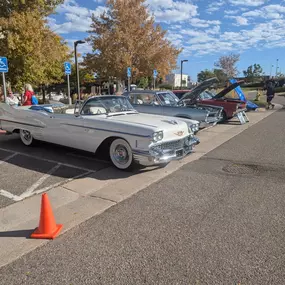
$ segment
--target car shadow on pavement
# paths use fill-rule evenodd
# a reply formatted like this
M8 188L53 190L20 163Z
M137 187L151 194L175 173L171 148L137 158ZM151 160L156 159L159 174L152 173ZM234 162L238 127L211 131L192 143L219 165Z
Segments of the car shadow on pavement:
M24 238L22 237L29 239L31 234L32 234L35 229L30 229L32 230L18 230L12 231L0 232L0 238L3 237L15 237Z

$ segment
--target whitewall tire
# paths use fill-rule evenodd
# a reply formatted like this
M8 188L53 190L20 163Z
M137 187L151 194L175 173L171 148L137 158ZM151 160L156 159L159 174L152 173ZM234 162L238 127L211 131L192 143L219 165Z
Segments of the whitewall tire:
M121 170L131 170L133 167L134 163L132 150L130 146L125 140L121 139L115 139L110 146L109 152L110 158L112 162L115 167Z
M27 146L29 146L33 145L34 141L32 134L31 135L30 131L25 130L21 129L20 132L20 138L23 144Z

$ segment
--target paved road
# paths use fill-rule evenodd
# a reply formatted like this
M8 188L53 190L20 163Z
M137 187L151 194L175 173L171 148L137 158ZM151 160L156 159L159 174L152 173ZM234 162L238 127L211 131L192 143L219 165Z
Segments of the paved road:
M0 208L16 202L18 198L25 193L29 193L33 194L36 191L44 190L54 187L72 179L85 175L89 172L96 172L109 166L109 163L98 159L88 153L75 150L50 144L40 143L34 147L27 147L22 144L17 134L8 136L0 132Z
M285 110L281 110L231 140L198 161L188 164L176 173L140 192L131 198L111 208L101 215L90 220L53 241L5 267L0 270L0 284L133 284L238 284L284 284L285 246L284 234L285 228L285 197L284 186L285 154L282 150L285 130Z

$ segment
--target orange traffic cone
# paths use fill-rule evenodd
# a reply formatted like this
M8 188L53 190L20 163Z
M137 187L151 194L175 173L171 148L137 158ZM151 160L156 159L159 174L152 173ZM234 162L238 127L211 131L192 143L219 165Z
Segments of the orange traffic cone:
M49 201L48 196L45 192L42 196L41 207L40 219L39 226L31 235L30 237L32 238L41 239L54 239L59 233L63 226L63 225L59 224L58 226L55 222L55 221L51 206Z

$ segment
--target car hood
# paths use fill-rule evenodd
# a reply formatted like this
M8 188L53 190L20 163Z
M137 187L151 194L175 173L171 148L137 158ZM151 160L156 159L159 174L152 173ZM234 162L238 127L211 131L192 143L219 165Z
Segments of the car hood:
M237 82L233 84L232 84L221 91L216 95L212 98L214 99L218 99L223 97L233 90L237 87L240 86L241 83L243 83L243 81L238 81L240 82Z
M182 101L186 99L189 99L194 100L192 99L197 99L200 94L204 91L206 90L214 84L218 82L218 80L215 76L214 78L211 78L204 81L193 89L188 92L190 93L187 93L179 100Z

